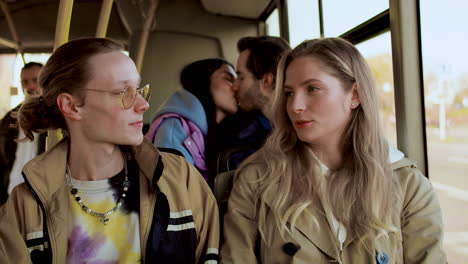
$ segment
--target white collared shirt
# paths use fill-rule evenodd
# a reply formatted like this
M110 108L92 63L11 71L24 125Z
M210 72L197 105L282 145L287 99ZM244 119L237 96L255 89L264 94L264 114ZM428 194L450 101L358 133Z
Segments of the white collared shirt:
M337 240L339 244L340 248L341 252L343 248L343 244L346 239L347 233L347 231L343 224L336 219L331 210L328 206L323 206L330 228L332 231L334 236ZM315 157L319 164L320 170L321 170L321 174L325 176L326 178L329 174L329 170L327 166L317 158L313 152L311 151L312 153Z
M18 142L17 145L15 160L9 176L10 176L9 184L8 189L8 193L10 194L14 187L25 181L23 180L22 174L22 170L25 164L35 157L37 156L38 150L38 134L34 133L34 140L30 141ZM22 129L19 129L18 139L21 139L25 137L25 134Z

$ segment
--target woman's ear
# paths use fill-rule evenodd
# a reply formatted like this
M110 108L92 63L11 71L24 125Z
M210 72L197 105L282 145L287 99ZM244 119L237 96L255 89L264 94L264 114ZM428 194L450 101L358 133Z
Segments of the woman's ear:
M80 103L81 105L81 100L80 100L74 96L68 93L62 93L57 96L57 103L58 107L65 117L66 117L72 120L81 120L81 115L79 109Z
M359 90L356 82L355 81L352 87L351 96L351 109L353 109L357 108L360 104Z

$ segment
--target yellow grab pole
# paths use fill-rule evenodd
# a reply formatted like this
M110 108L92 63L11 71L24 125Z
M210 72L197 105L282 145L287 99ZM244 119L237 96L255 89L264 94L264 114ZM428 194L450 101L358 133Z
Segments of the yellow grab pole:
M73 0L60 0L59 12L58 13L55 36L54 49L55 50L60 46L68 41L69 35L69 31L71 18L73 5ZM54 146L63 136L60 130L49 130L47 139L46 140L46 150L47 150Z
M137 52L136 61L137 70L141 73L142 66L143 62L143 59L145 52L150 30L155 14L159 1L157 0L152 0L150 8L146 19L143 26L143 29Z
M59 10L58 15L56 27L54 47L54 50L58 48L61 45L67 42L69 37L69 31L72 12L73 4L73 0L60 0Z
M96 37L101 38L102 38L106 37L107 29L109 21L112 8L113 0L103 0L103 3L101 9L100 15L96 32Z

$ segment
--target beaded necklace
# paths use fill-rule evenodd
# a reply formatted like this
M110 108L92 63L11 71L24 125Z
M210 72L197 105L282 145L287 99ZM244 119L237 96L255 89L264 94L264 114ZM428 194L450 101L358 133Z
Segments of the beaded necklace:
M81 206L82 210L89 214L100 218L100 221L106 226L109 220L109 216L119 210L124 202L127 192L130 186L130 181L128 180L128 176L127 165L125 161L124 165L125 169L125 178L123 182L123 191L116 205L110 210L106 212L101 213L94 211L84 204L82 199L79 195L78 189L73 186L71 178L71 174L70 169L68 163L67 166L66 177L70 190L71 195L74 196L77 203Z

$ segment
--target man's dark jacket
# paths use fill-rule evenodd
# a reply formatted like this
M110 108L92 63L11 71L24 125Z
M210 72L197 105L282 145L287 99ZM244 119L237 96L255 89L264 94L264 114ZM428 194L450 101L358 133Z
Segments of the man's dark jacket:
M234 115L228 117L221 122L218 129L219 136L218 153L216 168L216 174L237 169L241 162L249 156L261 148L264 144L271 131L271 125L267 118L259 111L247 112L240 111Z

